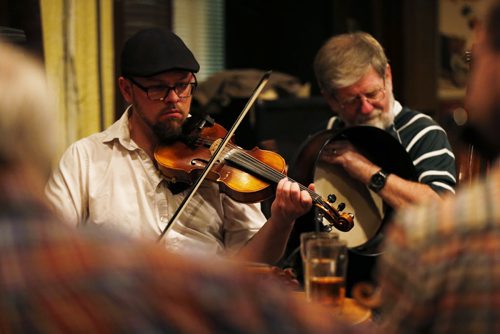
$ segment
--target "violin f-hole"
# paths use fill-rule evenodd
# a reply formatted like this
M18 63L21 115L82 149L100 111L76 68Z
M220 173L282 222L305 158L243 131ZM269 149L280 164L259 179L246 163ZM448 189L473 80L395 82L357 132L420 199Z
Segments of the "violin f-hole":
M198 158L195 158L191 160L190 163L193 166L205 166L207 164L207 160L202 159Z

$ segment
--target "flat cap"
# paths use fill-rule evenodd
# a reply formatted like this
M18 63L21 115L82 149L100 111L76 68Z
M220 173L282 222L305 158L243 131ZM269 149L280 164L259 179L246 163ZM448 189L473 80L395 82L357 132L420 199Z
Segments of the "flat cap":
M191 51L179 37L170 30L161 28L149 28L138 32L127 40L121 54L121 74L124 76L133 76L146 77L173 70L182 70L190 72L199 72L199 65Z

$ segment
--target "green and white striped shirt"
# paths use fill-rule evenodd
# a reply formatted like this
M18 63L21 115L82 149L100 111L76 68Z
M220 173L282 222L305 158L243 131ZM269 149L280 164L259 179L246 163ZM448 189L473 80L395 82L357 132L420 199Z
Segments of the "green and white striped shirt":
M395 114L394 124L385 130L395 137L405 149L408 153L415 167L418 177L419 182L428 185L437 192L448 192L455 193L454 188L456 184L456 171L455 158L446 134L445 130L440 126L428 115L401 106L399 102L395 101L393 109ZM332 117L328 123L327 129L340 129L344 126L342 120L337 117Z

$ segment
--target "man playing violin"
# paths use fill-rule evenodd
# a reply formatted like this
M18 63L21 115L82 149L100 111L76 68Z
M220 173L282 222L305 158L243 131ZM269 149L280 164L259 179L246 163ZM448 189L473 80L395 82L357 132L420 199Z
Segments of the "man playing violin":
M395 137L409 154L418 174L418 182L414 182L386 172L359 153L352 145L345 141L337 141L330 143L322 159L342 166L350 176L371 188L389 205L394 209L424 200L436 200L441 197L437 194L453 193L456 182L455 160L445 131L428 116L404 107L394 98L391 69L384 51L380 44L369 34L361 32L334 36L324 44L317 54L314 63L314 69L322 94L331 109L337 116L329 119L328 129L339 129L352 126L365 125L381 128Z
M156 167L153 152L159 143L179 135L190 114L192 94L197 85L195 73L199 71L199 65L194 56L179 37L167 30L153 28L138 32L126 42L121 55L121 75L118 79L119 88L125 101L130 105L119 120L104 131L79 140L67 149L47 185L46 190L49 199L67 221L76 226L91 224L115 228L133 236L156 240L166 225L188 191L173 192L171 181L165 179ZM301 191L297 184L284 179L277 184L276 197L271 208L271 215L267 223L258 204L244 204L238 203L221 193L216 183L204 182L198 190L184 212L171 227L162 240L170 250L189 253L237 255L245 260L273 263L281 257L295 219L311 209L312 201L307 191Z

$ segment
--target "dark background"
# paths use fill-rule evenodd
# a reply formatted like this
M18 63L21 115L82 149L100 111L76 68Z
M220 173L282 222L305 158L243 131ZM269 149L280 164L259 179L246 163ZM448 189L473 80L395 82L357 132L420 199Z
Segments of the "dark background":
M439 58L438 41L438 2L434 0L329 0L239 0L226 2L226 65L227 69L244 68L270 69L291 74L312 85L313 96L318 93L312 70L312 62L315 54L326 39L335 34L358 30L369 32L383 44L392 67L395 93L398 99L409 106L431 114L439 113L440 106L437 100L437 85ZM150 25L171 26L171 0L115 0L115 49L120 50L124 40L137 30ZM27 47L43 58L43 46L40 22L40 9L38 0L0 0L0 25L23 29L27 37ZM121 99L117 95L117 114L121 113Z

